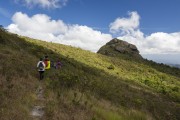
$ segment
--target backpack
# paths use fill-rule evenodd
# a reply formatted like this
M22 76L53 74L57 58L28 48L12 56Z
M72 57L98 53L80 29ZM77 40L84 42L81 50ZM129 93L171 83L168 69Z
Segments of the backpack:
M40 71L41 69L41 72L44 68L43 62L40 62L38 67Z

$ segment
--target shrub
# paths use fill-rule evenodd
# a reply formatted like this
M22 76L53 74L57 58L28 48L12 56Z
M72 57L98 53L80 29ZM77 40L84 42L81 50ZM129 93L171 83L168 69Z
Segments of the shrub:
M106 68L114 70L115 68L112 64Z

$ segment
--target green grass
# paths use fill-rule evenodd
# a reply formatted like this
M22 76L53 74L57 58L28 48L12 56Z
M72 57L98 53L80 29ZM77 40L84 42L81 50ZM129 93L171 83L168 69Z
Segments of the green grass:
M134 110L128 111L126 110L120 113L119 113L115 111L102 109L103 108L96 108L95 111L96 111L98 116L100 116L105 120L149 120L153 119L145 115L145 113L142 113Z
M0 110L0 119L10 119L16 114L17 119L30 119L27 114L34 103L33 93L38 84L36 65L40 56L41 57L47 54L51 61L56 61L59 57L63 65L62 69L59 70L53 69L46 71L44 85L46 89L45 93L46 97L46 114L44 119L55 119L70 120L74 119L83 120L91 120L95 119L102 120L119 120L123 119L132 120L142 120L149 119L166 120L164 119L172 120L176 120L180 119L179 113L180 93L180 70L175 68L160 64L157 64L151 61L134 59L130 57L121 55L117 57L110 57L73 47L64 45L45 42L32 39L25 37L20 37L0 30L0 70L1 74L0 83L0 97L1 101L0 106L3 110ZM111 109L106 108L107 104L111 104ZM108 102L101 103L101 99ZM18 111L14 111L16 107L18 107ZM8 90L12 86L13 90ZM13 99L9 94L13 95ZM10 107L14 105L14 109ZM24 114L17 114L21 112ZM7 99L9 104L6 103Z
M116 57L109 57L98 54L95 54L88 51L81 50L80 48L76 48L68 46L50 43L39 41L34 41L30 40L30 42L32 42L35 44L41 45L46 47L50 49L68 59L73 60L86 65L89 67L92 67L101 70L110 75L117 77L121 79L135 82L143 86L151 88L156 91L161 93L166 94L170 97L175 98L174 100L176 101L180 101L180 93L179 89L180 83L180 74L179 69L175 68L172 68L168 66L159 64L156 64L152 62L144 60L145 61L140 61L133 58L128 58L128 61L126 56L124 59L123 56L115 58ZM113 67L113 69L109 69L109 67Z

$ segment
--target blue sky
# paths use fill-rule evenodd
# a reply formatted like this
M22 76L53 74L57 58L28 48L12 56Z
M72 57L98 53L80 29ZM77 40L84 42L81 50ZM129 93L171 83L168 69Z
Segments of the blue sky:
M101 28L102 31L108 32L108 27L110 22L111 22L118 17L123 17L127 16L127 12L130 11L137 11L141 16L141 22L140 27L144 33L149 34L153 32L157 32L161 31L166 32L175 32L179 31L180 25L179 23L180 19L180 15L178 15L178 11L180 11L180 1L178 0L70 0L68 1L66 6L59 8L44 8L36 6L32 7L28 7L26 6L21 4L15 3L15 0L1 0L0 3L0 8L7 12L9 14L5 17L1 12L0 16L1 22L4 26L11 24L11 17L15 12L20 11L24 13L26 13L31 16L35 14L40 13L46 14L54 19L61 19L68 23L73 24L77 24L88 25L86 26Z
M0 0L0 24L8 28L10 32L13 32L22 35L53 42L71 45L85 49L90 50L94 52L98 50L100 46L101 46L107 42L112 38L117 37L124 40L134 44L140 49L141 54L148 54L149 58L154 60L158 59L156 54L161 54L166 55L173 54L173 56L179 56L180 52L180 16L178 13L180 10L180 0ZM172 57L176 63L178 57ZM170 62L174 62L171 60L167 59L166 63Z

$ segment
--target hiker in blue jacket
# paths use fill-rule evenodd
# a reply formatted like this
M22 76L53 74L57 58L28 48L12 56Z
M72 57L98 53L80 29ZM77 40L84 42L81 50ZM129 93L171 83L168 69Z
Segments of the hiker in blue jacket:
M38 72L39 70L40 79L41 81L44 77L43 73L44 73L46 65L45 67L45 63L44 63L42 58L40 58L40 60L37 64Z

